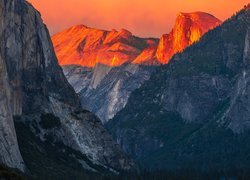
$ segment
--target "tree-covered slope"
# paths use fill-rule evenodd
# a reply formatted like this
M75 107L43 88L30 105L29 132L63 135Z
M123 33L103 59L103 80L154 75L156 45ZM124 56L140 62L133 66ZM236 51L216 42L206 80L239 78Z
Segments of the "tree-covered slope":
M202 170L215 169L250 169L250 147L247 143L250 139L248 131L250 127L249 119L250 107L250 99L248 99L250 92L250 72L249 25L249 16L250 18L249 5L231 18L215 29L207 33L201 40L185 50L184 52L174 56L170 64L160 67L142 87L134 91L129 99L127 106L110 121L107 126L117 141L122 145L123 149L133 156L144 168L157 169L168 169L191 168Z

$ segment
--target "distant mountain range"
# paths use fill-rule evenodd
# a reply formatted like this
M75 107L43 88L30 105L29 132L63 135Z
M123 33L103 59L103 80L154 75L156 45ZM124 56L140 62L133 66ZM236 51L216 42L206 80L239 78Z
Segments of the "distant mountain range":
M250 148L249 144L250 136L249 132L250 128L249 116L250 110L250 6L247 6L231 18L218 27L204 35L198 42L189 47L181 53L174 56L169 64L159 67L145 83L138 89L133 92L128 101L126 107L117 114L107 125L116 140L122 145L123 149L131 155L135 159L146 169L162 170L194 169L198 171L207 173L215 171L228 172L238 172L242 175L250 170Z
M151 38L141 38L133 36L131 32L123 29L120 31L113 30L107 31L90 28L82 25L72 27L64 31L53 36L52 39L59 63L63 67L65 75L70 83L81 97L82 106L93 112L105 123L110 119L125 106L131 93L147 80L156 67L162 64L167 64L172 56L176 53L181 51L190 45L199 40L202 35L211 29L221 24L221 21L209 14L202 12L196 12L192 13L178 13L175 25L172 31L168 34L163 35L160 40Z
M175 25L172 31L168 34L163 35L160 40L151 38L141 38L134 36L128 30L122 29L119 31L114 30L110 31L103 30L92 28L82 25L74 26L53 36L52 39L59 62L60 66L71 65L77 65L94 68L98 64L102 64L108 66L119 66L125 64L125 63L138 64L156 65L160 63L163 64L167 64L170 59L175 53L180 52L188 46L199 40L202 35L208 31L221 24L221 21L212 15L202 12L195 12L193 13L179 13L177 16Z

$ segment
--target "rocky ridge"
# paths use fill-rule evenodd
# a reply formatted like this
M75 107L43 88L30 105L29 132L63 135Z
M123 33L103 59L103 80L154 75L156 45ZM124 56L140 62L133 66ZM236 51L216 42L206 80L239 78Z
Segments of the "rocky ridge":
M82 99L82 106L88 109L97 115L101 119L104 124L116 115L120 110L124 108L131 93L142 85L148 79L156 67L162 64L168 63L169 59L176 53L182 50L196 41L207 31L217 26L221 23L218 19L211 15L201 12L193 13L180 13L177 17L175 26L170 34L164 35L158 44L158 39L134 37L128 30L122 30L119 32L115 30L107 31L90 28L82 25L72 27L64 31L53 36L52 40L60 63L68 80Z

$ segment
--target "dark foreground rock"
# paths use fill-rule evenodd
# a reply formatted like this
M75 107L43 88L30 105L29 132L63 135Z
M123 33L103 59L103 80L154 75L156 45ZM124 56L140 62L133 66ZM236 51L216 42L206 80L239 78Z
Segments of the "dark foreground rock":
M31 161L35 164L37 159L27 159L29 158L25 151L32 149L34 142L27 145L28 138L26 144L23 136L29 131L37 141L35 146L38 151L46 151L49 149L43 148L48 141L53 148L60 148L55 145L59 144L65 147L57 152L66 151L67 147L74 152L78 152L79 156L74 153L64 154L64 157L69 156L74 159L81 165L81 168L97 172L99 170L95 166L101 167L109 171L129 170L133 169L134 165L133 161L127 157L106 131L97 117L87 111L81 109L79 100L73 89L67 81L57 61L50 38L49 34L46 27L41 20L40 15L30 4L23 0L2 0L0 3L0 107L0 162L11 167L17 168L23 171L28 170L32 171ZM13 116L15 119L17 135L14 126ZM42 164L41 168L45 168L48 164ZM19 127L25 127L26 131ZM39 143L45 144L39 147ZM32 150L29 155L32 157Z

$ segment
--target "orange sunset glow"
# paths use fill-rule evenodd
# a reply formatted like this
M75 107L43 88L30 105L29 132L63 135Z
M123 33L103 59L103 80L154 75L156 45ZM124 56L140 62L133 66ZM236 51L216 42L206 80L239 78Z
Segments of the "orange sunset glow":
M144 37L159 37L163 34L168 33L173 26L177 12L186 12L203 11L212 14L221 20L225 20L249 2L249 0L181 0L132 0L85 0L29 0L41 13L43 18L49 29L51 34L54 34L67 28L73 25L82 24L92 27L110 30L114 28L119 30L119 29L124 28L130 30L133 34Z

